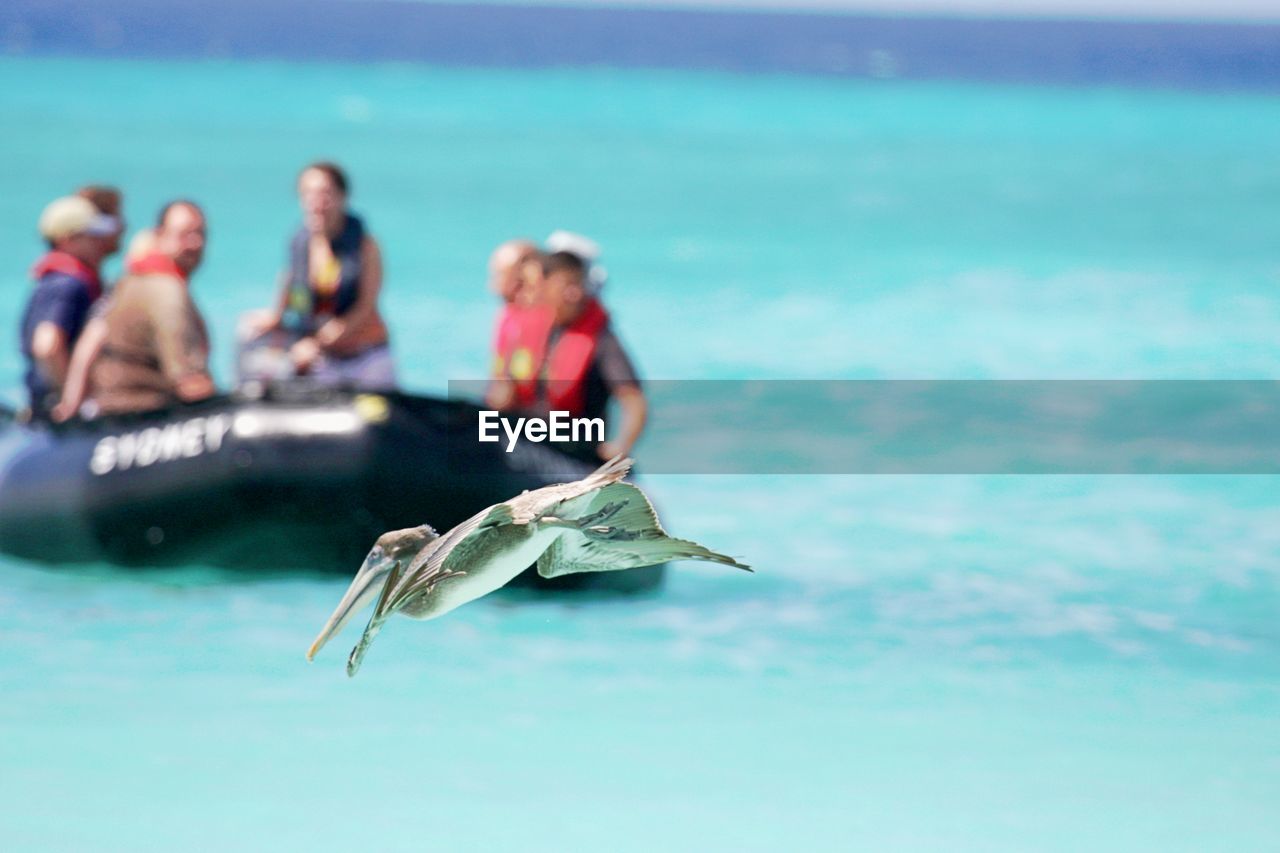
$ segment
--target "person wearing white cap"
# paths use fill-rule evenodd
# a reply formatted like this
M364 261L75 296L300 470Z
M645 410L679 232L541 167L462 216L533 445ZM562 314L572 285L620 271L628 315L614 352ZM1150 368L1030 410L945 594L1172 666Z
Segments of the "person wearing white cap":
M584 286L592 296L598 294L607 282L607 271L600 263L600 248L596 242L580 234L558 229L548 236L544 244L544 252L548 255L560 252L565 252L580 258L585 265Z
M25 379L30 398L31 416L36 419L45 419L55 403L66 374L69 355L87 320L90 308L103 292L99 266L110 250L119 228L117 218L101 213L89 199L78 196L67 196L50 203L41 214L38 227L50 250L35 264L31 272L35 285L24 312L21 328L21 351L27 363Z

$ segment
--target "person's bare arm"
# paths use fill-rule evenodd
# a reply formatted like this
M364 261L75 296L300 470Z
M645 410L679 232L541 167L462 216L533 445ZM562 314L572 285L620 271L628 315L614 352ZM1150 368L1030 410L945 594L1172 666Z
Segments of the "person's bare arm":
M610 459L615 456L629 454L641 436L647 422L648 408L647 398L638 385L622 385L612 390L619 407L619 427L615 439L602 443L598 448L598 454L603 459Z
M51 418L56 422L62 422L75 415L86 397L90 369L100 353L106 340L108 328L105 320L101 317L94 317L86 325L72 352L68 367L59 403L51 409Z
M32 336L31 347L32 356L38 371L54 387L61 387L65 380L68 364L67 337L65 331L55 323L46 321L38 324Z
M614 438L599 445L597 452L603 459L610 459L617 455L630 453L645 428L648 412L647 399L641 388L638 373L622 345L611 330L606 330L598 340L595 365L619 408L619 422Z
M341 347L357 337L376 313L378 300L383 281L383 267L380 249L375 239L370 235L365 237L361 247L361 276L356 300L348 312L341 317L329 320L317 331L316 337L322 348Z
M291 271L287 269L280 272L277 278L277 297L271 309L273 322L272 328L278 328L288 305L291 287Z

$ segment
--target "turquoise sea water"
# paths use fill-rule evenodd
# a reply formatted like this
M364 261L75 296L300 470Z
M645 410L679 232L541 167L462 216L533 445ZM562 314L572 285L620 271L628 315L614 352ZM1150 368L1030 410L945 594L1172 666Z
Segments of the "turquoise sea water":
M302 654L345 587L343 580L285 576L252 581L203 570L130 574L103 566L66 571L0 560L0 834L11 849L659 849L1038 848L1274 849L1280 842L1280 484L1273 477L661 477L648 480L670 529L748 558L756 576L685 564L657 597L625 602L481 601L433 623L392 622L353 682L341 672L346 636L308 667ZM93 179L126 187L129 219L142 224L165 197L191 195L208 207L212 243L195 292L213 323L220 375L227 378L234 315L267 300L294 219L293 172L316 155L341 159L388 260L386 305L406 386L427 391L482 373L494 305L483 289L487 251L505 237L571 227L598 238L613 275L607 298L638 364L653 378L1270 378L1280 373L1279 98L1254 95L847 81L611 70L481 71L423 67L0 60L0 255L10 299L0 314L0 383L17 391L16 329L39 209L49 198Z

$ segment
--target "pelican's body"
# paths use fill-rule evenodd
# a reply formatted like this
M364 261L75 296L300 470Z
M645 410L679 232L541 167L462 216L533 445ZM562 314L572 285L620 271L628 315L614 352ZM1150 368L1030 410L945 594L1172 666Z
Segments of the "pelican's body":
M544 578L580 571L603 571L647 566L681 558L713 561L749 570L747 566L695 543L666 536L650 504L638 487L620 482L632 466L630 459L614 459L581 481L540 488L484 510L441 536L426 526L384 533L370 552L343 599L308 652L308 660L360 610L376 599L374 614L348 661L348 674L354 675L368 646L387 618L397 610L417 619L433 618L502 587L535 562Z
M478 526L467 534L469 540L485 557L474 561L471 570L464 569L434 586L431 594L411 598L400 608L401 612L420 620L439 616L461 605L495 591L508 583L533 564L555 539L567 532L564 528L536 524L498 524L479 527L492 508L445 534L427 549L433 553L442 548L452 550L454 543L449 541L450 536L474 523ZM442 567L447 571L460 561L446 558Z

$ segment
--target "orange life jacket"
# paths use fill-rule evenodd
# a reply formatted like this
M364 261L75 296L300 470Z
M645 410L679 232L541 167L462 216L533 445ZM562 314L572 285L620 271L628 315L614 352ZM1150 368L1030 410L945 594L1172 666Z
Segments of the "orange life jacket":
M185 284L189 281L187 276L170 256L157 252L152 252L129 261L126 267L127 274L136 275L164 274L177 278Z
M37 281L49 272L58 272L72 277L83 283L90 298L90 302L97 300L102 292L102 283L98 272L80 259L66 252L54 250L47 253L36 262L31 271L31 277Z

